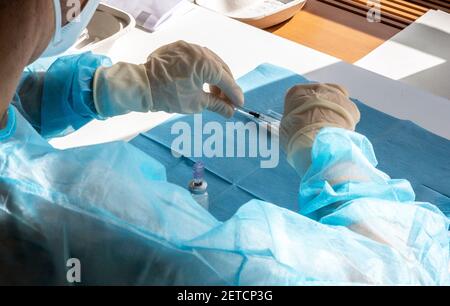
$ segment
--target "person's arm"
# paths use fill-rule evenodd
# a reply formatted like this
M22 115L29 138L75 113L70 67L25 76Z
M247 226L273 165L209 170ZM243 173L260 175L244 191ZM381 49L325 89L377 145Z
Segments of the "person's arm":
M230 69L222 59L212 51L207 48L182 41L178 41L155 50L148 58L147 63L140 65L136 65L128 63L118 63L110 67L98 69L94 82L94 94L95 106L99 114L105 117L109 117L126 114L133 111L137 112L162 111L170 113L191 114L200 113L206 110L215 112L225 117L232 117L236 107L242 107L244 103L244 96L241 89L236 82ZM205 84L210 85L210 93L203 90Z
M415 194L408 180L392 179L386 174L376 168L377 160L371 143L366 137L353 131L359 119L359 113L345 90L337 86L315 84L294 88L287 96L285 117L282 124L282 135L289 160L302 177L299 196L300 213L334 229L341 230L343 234L353 233L355 243L365 246L374 256L366 258L368 266L373 265L376 272L376 267L389 266L384 260L398 258L405 267L398 267L398 271L385 271L385 275L379 275L378 279L395 279L393 273L398 272L398 280L408 280L412 283L436 283L443 284L448 281L449 243L448 234L449 220L437 207L428 203L415 203ZM365 259L358 254L353 254L355 263Z
M38 72L27 69L24 73L18 91L19 98L14 104L41 135L48 138L66 135L80 128L93 119L104 119L96 113L93 97L93 81L96 70L100 67L111 65L109 58L88 52L82 54L62 57L52 64L46 72Z

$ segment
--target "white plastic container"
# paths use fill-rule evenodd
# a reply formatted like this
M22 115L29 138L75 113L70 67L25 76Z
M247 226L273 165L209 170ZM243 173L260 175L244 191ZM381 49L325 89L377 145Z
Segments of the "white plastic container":
M77 52L81 52L92 51L98 54L106 54L111 48L118 38L124 35L136 26L136 22L133 16L125 12L111 6L104 4L100 4L97 10L87 28L83 33L78 41L73 48Z
M302 9L306 2L306 0L195 0L195 4L214 11L262 29L276 25L289 19Z

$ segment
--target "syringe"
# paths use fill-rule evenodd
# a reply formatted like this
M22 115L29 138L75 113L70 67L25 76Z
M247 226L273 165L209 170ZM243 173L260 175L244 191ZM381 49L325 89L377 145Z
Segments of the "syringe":
M276 118L267 115L240 107L239 108L235 108L235 111L244 116L250 119L259 123L261 121L265 122L269 124L280 124L280 120Z
M278 134L280 124L280 120L277 118L254 111L240 107L235 108L235 109L236 112L253 121L266 127L270 132L274 134Z

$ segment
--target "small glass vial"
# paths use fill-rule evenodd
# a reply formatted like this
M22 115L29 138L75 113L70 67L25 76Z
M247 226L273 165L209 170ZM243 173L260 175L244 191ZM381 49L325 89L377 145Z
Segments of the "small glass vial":
M196 162L193 167L193 180L189 184L189 189L194 199L200 205L207 210L209 210L209 196L207 190L208 185L204 177L204 170L205 168L203 162Z

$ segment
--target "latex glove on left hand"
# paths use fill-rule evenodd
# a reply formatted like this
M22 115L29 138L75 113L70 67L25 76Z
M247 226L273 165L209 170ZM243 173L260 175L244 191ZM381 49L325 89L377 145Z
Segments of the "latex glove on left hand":
M133 111L137 112L162 111L170 113L191 114L200 113L206 109L215 112L225 117L232 117L235 107L243 106L244 98L241 88L237 85L229 68L218 56L208 49L199 46L180 41L161 48L152 53L145 65L135 65L127 63L119 63L110 67L103 67L98 69L94 79L94 103L99 115L106 118L126 114ZM209 84L211 88L211 94L203 90L204 84Z
M285 100L285 112L280 127L280 141L287 155L288 162L293 166L301 177L305 174L311 164L311 150L316 137L321 129L327 127L332 127L341 128L354 131L360 120L360 113L358 107L350 99L347 90L338 85L332 84L307 84L293 87L288 93Z

